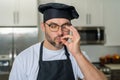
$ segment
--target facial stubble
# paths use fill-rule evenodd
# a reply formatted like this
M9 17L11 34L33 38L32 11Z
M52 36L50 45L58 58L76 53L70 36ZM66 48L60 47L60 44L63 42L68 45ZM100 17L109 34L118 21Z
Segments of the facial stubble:
M48 33L45 33L46 38L49 43L55 47L59 49L63 47L63 43L61 41L57 42L56 43L57 38L61 38L63 36L61 35L56 36L53 40L51 37Z

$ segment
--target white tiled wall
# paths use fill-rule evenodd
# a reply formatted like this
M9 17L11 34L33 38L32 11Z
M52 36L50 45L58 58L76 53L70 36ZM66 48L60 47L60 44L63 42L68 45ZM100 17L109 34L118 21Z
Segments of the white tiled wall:
M120 47L111 47L100 45L87 45L85 46L81 46L81 49L85 51L86 51L87 54L90 58L92 62L96 62L99 61L99 57L104 56L109 54L112 55L118 53L120 56Z

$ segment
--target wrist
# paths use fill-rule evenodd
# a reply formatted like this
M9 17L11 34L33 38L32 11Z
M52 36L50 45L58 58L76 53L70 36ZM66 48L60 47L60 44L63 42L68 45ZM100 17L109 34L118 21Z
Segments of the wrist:
M76 58L84 55L81 53L83 52L79 51L75 53L74 56Z

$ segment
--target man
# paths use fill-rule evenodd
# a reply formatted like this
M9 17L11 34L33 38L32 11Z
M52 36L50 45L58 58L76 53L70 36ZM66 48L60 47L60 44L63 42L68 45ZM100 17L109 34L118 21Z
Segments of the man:
M87 57L80 49L80 37L76 29L72 26L71 21L71 20L79 17L79 16L74 7L72 6L67 5L58 3L46 3L48 4L43 4L39 6L39 11L43 14L44 18L44 22L42 23L41 24L41 28L42 30L45 34L45 39L43 42L35 44L22 52L17 56L14 62L10 75L9 80L78 80L78 78L85 80L107 80L103 73L98 70L91 64L87 58Z

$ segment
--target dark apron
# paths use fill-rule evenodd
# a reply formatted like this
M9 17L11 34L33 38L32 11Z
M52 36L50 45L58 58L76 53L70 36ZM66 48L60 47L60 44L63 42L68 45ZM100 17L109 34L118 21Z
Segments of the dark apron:
M75 80L73 72L72 65L70 60L68 51L67 50L65 46L65 54L67 57L67 59L65 60L60 60L46 61L42 61L43 47L43 43L42 41L40 48L40 54L39 59L40 57L39 64L39 70L37 78L37 80Z

